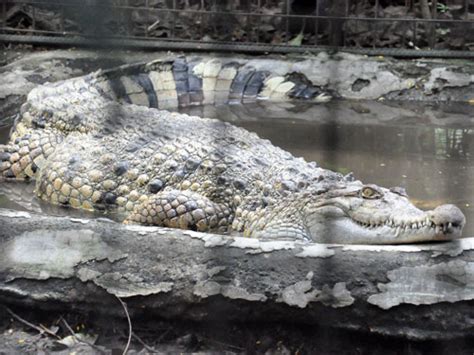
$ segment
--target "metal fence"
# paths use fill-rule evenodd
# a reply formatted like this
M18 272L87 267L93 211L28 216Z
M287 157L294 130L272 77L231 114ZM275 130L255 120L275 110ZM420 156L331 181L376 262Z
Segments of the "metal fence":
M300 52L339 49L360 53L416 57L423 56L474 57L474 0L430 0L401 0L397 1L365 0L155 0L3 0L0 10L0 40L43 44L84 45L104 45L161 49L218 50L256 52Z

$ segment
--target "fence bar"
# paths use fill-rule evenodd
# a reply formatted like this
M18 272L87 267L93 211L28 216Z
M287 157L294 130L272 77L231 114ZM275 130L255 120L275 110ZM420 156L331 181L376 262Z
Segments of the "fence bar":
M431 0L429 18L385 17L386 2L375 0L371 1L373 14L360 11L360 1L342 0L320 1L287 0L283 1L245 0L236 1L228 0L169 0L161 2L146 0L141 1L119 0L4 0L1 8L3 20L0 29L6 36L19 35L25 37L20 41L32 43L33 37L53 37L45 41L54 42L64 35L63 44L72 40L71 36L80 36L76 40L97 41L97 38L82 37L88 34L69 26L69 21L81 23L72 15L81 12L94 14L95 9L105 16L95 16L105 21L100 24L104 29L109 28L107 21L118 27L123 35L101 31L108 40L119 41L123 40L133 46L151 47L155 41L157 48L183 46L190 49L200 50L204 47L224 48L254 52L258 52L265 48L264 52L294 52L317 51L323 48L334 48L326 45L340 44L345 51L362 52L369 50L387 54L387 49L377 47L387 29L405 26L414 31L410 37L404 28L396 31L404 47L411 37L413 48L411 54L400 54L395 47L389 50L397 56L438 56L438 51L417 49L433 48L439 39L436 29L443 29L450 25L464 26L465 31L451 32L452 39L456 40L473 29L474 20L470 20L469 0L462 0L463 10L456 20L442 16L439 6L450 3ZM6 24L9 11L14 6L20 6L21 11L31 18L29 28L15 28L16 24L9 21L10 27ZM302 29L296 25L302 22L307 25L312 22L312 26L303 26L306 38L314 33L314 39L307 44L291 46L290 41ZM272 40L272 36L266 36L262 25L269 21L278 35L285 39L281 45L275 46L264 42ZM44 27L43 12L50 12L60 20L59 28ZM227 41L232 35L221 32L237 27L244 35ZM155 29L159 26L167 31L167 39L157 38ZM372 37L361 44L357 39L360 33ZM414 10L412 0L405 0L407 10ZM458 56L447 50L441 50L447 57ZM106 17L112 11L118 15L110 19ZM183 26L193 26L190 31L182 30ZM460 50L460 57L465 57L464 51ZM183 8L183 4L188 4L192 7ZM351 49L350 44L360 46ZM215 31L207 36L209 29Z
M411 18L394 17L366 17L344 16L318 15L312 15L292 14L291 11L290 0L287 1L288 12L283 15L286 18L300 18L313 19L315 18L332 20L355 20L373 22L408 22L408 23L416 21L422 23L426 22L441 23L459 23L470 24L474 23L474 20L450 19L431 19L419 18L415 19ZM164 12L175 13L177 17L181 14L194 14L225 15L229 12L212 10L200 10L187 9L187 10L168 8L158 9ZM72 3L61 4L64 7L89 7L110 9L111 6L104 5L101 1L95 5ZM155 8L149 8L142 6L134 6L114 5L113 8L116 9L132 11L141 10L159 10ZM11 3L16 3L20 1L24 4L36 5L57 5L57 2L40 2L34 1L28 2L24 0L16 0ZM239 16L254 16L257 14L250 12L235 12L234 15ZM270 17L281 17L281 14L269 13L261 16Z
M290 0L286 0L286 29L285 34L286 44L288 44L290 39L289 32L290 34L289 27L289 21L290 17L291 5Z
M191 41L184 41L180 42L161 40L151 40L127 38L108 38L104 40L103 38L83 37L66 37L15 35L10 35L0 34L0 42L9 42L56 46L98 47L117 48L164 50L214 51L218 52L237 51L251 53L299 53L304 54L324 52L334 54L340 51L357 54L380 56L388 56L410 58L426 57L435 58L474 58L474 51L456 50L420 50L393 48L366 48L319 46L294 46L246 43L211 42Z
M318 17L320 14L320 1L316 0L315 1L315 40L315 44L317 47L318 43L319 24L319 17Z
M2 23L5 28L7 25L7 15L6 10L7 12L6 8L7 4L5 1L2 4L2 20L3 18Z

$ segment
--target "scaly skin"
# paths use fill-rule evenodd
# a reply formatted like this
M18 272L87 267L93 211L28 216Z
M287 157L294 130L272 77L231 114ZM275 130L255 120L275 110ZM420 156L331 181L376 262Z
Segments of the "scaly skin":
M218 96L239 101L263 98L283 100L295 96L324 100L324 96L298 73L283 77L268 71L250 71L244 62L237 66L216 61L188 64L181 58L173 62L159 62L122 68L40 87L31 92L13 131L10 143L0 148L0 172L5 179L36 179L36 195L47 202L90 210L113 210L123 215L125 222L225 233L238 232L250 237L267 238L296 238L315 241L348 244L391 244L453 239L460 237L466 219L459 209L452 205L443 205L431 211L422 211L413 206L401 188L386 189L373 185L366 185L297 158L249 132L220 121L190 116L126 103L165 107L215 101Z

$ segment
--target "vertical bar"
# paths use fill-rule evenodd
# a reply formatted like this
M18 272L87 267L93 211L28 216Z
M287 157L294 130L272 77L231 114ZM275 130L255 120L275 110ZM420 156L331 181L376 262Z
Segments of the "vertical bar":
M468 12L469 6L469 0L464 0L464 16L466 20L468 20L469 10Z
M263 18L261 10L262 3L261 5L261 0L258 0L257 3L257 12L256 10L257 18L257 26L256 39L256 43L260 43L260 23L264 21L259 21Z
M373 48L376 48L375 42L375 37L377 32L378 26L378 20L374 21L374 28L375 26L373 33L374 33L373 44ZM378 19L379 4L379 0L376 0L375 3L374 8L375 6L374 18L377 19Z
M199 28L199 34L200 38L198 39L202 39L204 36L204 31L203 24L204 20L203 11L205 11L205 7L204 0L201 0L199 12L200 25Z
M178 0L173 0L172 5L172 25L171 38L175 38L176 34L176 27L177 5L176 1Z
M247 16L246 15L247 21L246 31L247 33L247 42L252 42L253 40L251 33L251 29L252 29L251 23L253 22L253 16L249 16L251 15ZM247 7L245 11L248 13L252 12L251 11L251 0L247 1Z
M404 48L406 45L406 31L402 31L402 37L401 44L402 44L401 48ZM399 21L394 21L397 22Z
M131 25L130 21L131 17L131 12L129 8L128 8L130 5L128 0L124 0L125 6L127 8L123 9L125 17L126 23L126 35L129 36L131 35Z
M34 32L36 29L36 7L32 6L32 28Z
M320 11L319 7L320 5L320 1L316 0L315 1L315 22L315 46L319 45L318 44L318 40L319 20Z
M349 16L349 11L350 7L349 0L346 0L345 5L345 10L344 17L346 17L346 19L342 21L341 20L341 25L340 29L342 37L342 46L345 47L346 47L346 38L344 30L344 25L346 21L352 21L347 19Z
M437 41L437 35L436 31L437 23L433 21L431 26L429 26L430 30L429 32L430 37L429 42L431 49L434 49L434 47ZM436 0L432 0L432 19L437 19L437 13L438 1Z
M290 5L290 0L286 0L286 29L285 29L286 31L285 35L286 39L286 44L290 43L289 42L290 33L289 32L289 23Z
M214 12L219 10L217 6L217 0L213 0L212 2L211 11L213 12L211 16L212 16L212 21L213 37L214 39L218 38L218 30L216 24L216 19L218 15ZM223 16L225 16L224 14Z
M413 41L413 46L416 47L417 45L417 22L414 18L413 22L414 24Z
M146 12L145 15L145 38L147 38L149 37L148 30L149 24L148 26L150 16L149 15L150 11L149 6L149 0L146 0L145 3Z
M64 33L65 31L65 13L64 4L61 4L60 7L60 31Z
M2 2L2 13L3 23L3 27L6 28L7 26L7 22L6 24L7 19L6 14L6 1Z

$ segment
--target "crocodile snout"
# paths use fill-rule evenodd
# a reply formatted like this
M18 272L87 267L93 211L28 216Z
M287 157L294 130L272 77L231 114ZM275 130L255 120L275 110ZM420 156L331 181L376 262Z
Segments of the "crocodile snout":
M454 205L448 204L436 207L430 214L430 220L445 234L457 232L461 232L466 222L466 218L460 209Z

